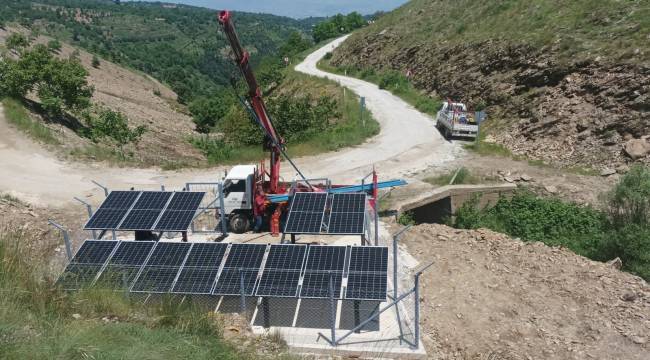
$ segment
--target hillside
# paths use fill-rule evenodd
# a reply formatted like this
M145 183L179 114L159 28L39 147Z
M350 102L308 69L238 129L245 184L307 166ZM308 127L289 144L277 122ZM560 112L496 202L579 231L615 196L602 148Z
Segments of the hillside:
M373 25L356 32L333 54L331 64L341 68L411 71L411 80L414 85L434 98L450 98L463 100L475 108L486 106L489 118L486 128L492 135L491 140L506 146L515 154L564 166L588 165L598 168L611 167L637 160L650 164L650 117L647 112L650 108L650 9L645 1L601 1L585 0L566 2L551 0L531 2L517 0L503 1L438 1L415 0L379 18Z
M186 102L200 95L213 94L221 85L228 85L230 78L236 70L227 57L228 47L216 20L216 11L198 7L142 2L123 2L119 4L104 0L46 0L35 2L10 0L0 3L0 22L16 22L37 32L41 32L80 47L114 62L142 71L167 84L178 94L181 102ZM237 29L242 42L251 54L254 66L265 56L276 54L291 32L303 32L311 27L311 23L273 15L241 13L237 12L236 17Z
M176 94L166 86L149 76L134 72L118 65L102 59L97 67L92 66L92 55L62 42L62 46L57 55L61 58L68 58L76 49L81 63L88 72L88 82L95 90L92 99L93 103L124 114L128 117L130 126L145 125L147 130L141 141L133 149L132 162L144 165L163 165L169 161L183 161L187 162L198 161L203 158L199 152L191 146L186 139L194 133L194 125L190 117L176 110ZM43 118L37 112L32 114L47 127L63 148L63 155L71 154L78 157L94 160L115 160L108 148L99 147L77 133L80 127L86 126L77 119L69 117ZM0 31L0 47L4 45L6 37L16 29ZM41 35L33 43L44 44L52 39Z

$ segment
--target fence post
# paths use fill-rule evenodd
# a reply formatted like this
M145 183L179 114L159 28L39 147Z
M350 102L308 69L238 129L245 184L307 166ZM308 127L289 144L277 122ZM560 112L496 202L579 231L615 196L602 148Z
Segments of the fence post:
M108 188L99 183L94 180L92 180L90 181L104 190L104 193L106 197L109 195L109 191Z
M223 183L218 183L218 187L220 206L220 216L222 232L223 235L226 236L228 235L228 232L226 220L225 210L223 194Z
M91 205L77 197L74 197L75 200L86 206L88 214L89 219L91 218L93 214L92 207ZM91 230L93 238L94 239L98 238L97 237L96 232L95 230Z
M363 126L365 129L366 124L365 117L364 118L365 101L365 97L360 97L360 117L362 121Z
M63 235L67 258L68 258L68 261L71 261L73 256L72 254L71 243L69 235L67 230L61 225L57 223L52 220L48 220L48 223L61 231Z
M329 271L329 284L330 306L330 314L331 336L331 342L333 346L336 346L335 328L336 326L336 309L334 299L334 293L333 276L331 271Z
M246 309L245 288L244 274L241 267L240 269L239 267L240 283L240 302L241 312L245 317Z
M415 336L415 349L419 349L420 333L420 312L419 289L419 279L421 272L415 275L414 295L415 299L415 312L414 316L415 330L414 328Z

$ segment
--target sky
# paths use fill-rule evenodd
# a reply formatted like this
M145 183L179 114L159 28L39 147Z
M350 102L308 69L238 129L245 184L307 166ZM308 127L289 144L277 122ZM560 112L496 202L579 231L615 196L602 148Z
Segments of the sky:
M338 13L348 13L356 10L362 14L371 14L380 10L391 10L407 2L409 0L160 0L171 2L205 7L220 10L225 9L252 12L260 12L286 16L297 18L303 18L311 16L329 16Z

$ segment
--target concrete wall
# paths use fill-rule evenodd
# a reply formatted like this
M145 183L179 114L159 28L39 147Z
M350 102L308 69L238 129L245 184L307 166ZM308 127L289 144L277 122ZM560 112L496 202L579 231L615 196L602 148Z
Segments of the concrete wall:
M517 185L509 184L503 184L501 185L450 185L437 188L422 194L416 198L402 202L397 208L399 214L408 211L412 211L416 223L441 223L454 214L463 204L476 196L480 196L479 206L484 207L494 205L501 196L511 197Z

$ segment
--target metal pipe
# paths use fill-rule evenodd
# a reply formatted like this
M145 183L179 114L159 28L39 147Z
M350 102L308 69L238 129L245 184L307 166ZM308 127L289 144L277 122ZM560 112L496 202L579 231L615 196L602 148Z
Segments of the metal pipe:
M378 210L379 204L377 199L375 199L374 215L375 225L374 223L375 233L375 246L378 246L379 238L379 229L378 220L379 222Z
M73 256L71 247L71 243L69 235L67 230L61 225L57 223L50 219L49 218L48 223L53 226L60 230L62 233L64 238L64 242L66 250L66 254L69 262L70 261L71 261Z
M96 180L92 180L90 181L104 190L104 193L106 197L109 195L109 189L101 184L95 181Z

